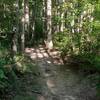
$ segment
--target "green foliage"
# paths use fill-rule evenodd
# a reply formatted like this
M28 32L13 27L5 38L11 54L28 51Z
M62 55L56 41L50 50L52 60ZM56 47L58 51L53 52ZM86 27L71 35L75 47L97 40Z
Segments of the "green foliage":
M53 16L53 21L54 25L58 25L60 29L60 25L62 21L62 19L65 25L64 28L64 30L68 30L65 32L55 32L54 35L54 43L55 47L58 47L62 54L61 54L63 59L66 60L67 60L70 62L71 60L76 63L80 65L80 69L83 69L96 71L100 72L100 0L74 0L72 1L66 1L63 3L59 4L59 6L56 6L55 4L54 11L59 11L58 16L56 13L56 16ZM100 96L100 84L99 85L98 83L97 88L99 92L98 93ZM65 14L63 19L61 17L62 12L63 13ZM68 58L70 55L70 61L69 61ZM60 30L56 30L59 31L61 31Z
M6 76L4 68L4 64L7 62L3 59L0 59L0 92L4 92L4 89L8 87L9 83L8 82L8 78Z
M2 54L0 58L0 93L3 93L4 96L4 94L8 88L13 88L14 84L13 86L16 76L14 73L12 64L13 62L13 58L12 60L11 56L8 51L7 51L8 53L5 52L7 50L5 50L3 51L6 53L4 55Z
M36 69L36 65L31 61L33 60L30 60L27 56L23 55L15 55L14 58L15 65L14 68L15 72L18 72L18 73L15 73L18 75L20 73L21 74L27 73L33 70L34 72Z
M96 20L99 18L96 18L96 11L99 11L99 3L97 2L94 3L94 2L88 0L84 1L83 0L81 1L76 0L72 2L71 1L67 1L60 5L61 6L57 8L57 10L61 10L59 13L64 12L62 13L67 13L67 17L66 15L63 20L66 25L64 30L68 30L65 32L66 31L62 32L54 33L54 43L57 47L61 48L62 52L66 52L66 54L73 54L77 55L80 54L84 55L83 54L87 55L88 54L92 55L96 54L96 51L99 51L99 45L100 47L98 36L99 38L99 33L100 27L99 22L100 20ZM56 15L53 19L53 20L56 25L57 21L59 23L61 23L61 16L56 17ZM70 6L66 5L68 4L72 5ZM66 8L66 10L63 10L62 9ZM96 9L93 8L97 7L96 8Z
M37 99L36 96L22 96L18 95L13 99L16 100L36 100Z
M0 4L0 13L1 17L0 15L0 20L4 20L0 22L0 33L3 32L7 32L12 31L13 27L13 26L15 23L16 15L15 10L15 6L13 4L16 2L13 0L9 0L5 1L7 0L2 0ZM12 10L13 13L11 13Z
M0 72L0 90L3 92L2 90L8 86L7 78L4 73L3 69L1 67Z
M95 56L94 60L93 58L94 61L92 62L96 68L100 71L100 56Z
M59 33L55 33L53 37L54 43L54 45L60 49L61 51L65 46L66 48L66 44L68 44L69 40L69 38L65 35L67 35L66 32L57 32Z

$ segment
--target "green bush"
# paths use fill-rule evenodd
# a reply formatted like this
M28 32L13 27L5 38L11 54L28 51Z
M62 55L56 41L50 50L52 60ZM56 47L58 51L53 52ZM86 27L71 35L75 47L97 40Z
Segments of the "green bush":
M13 85L10 83L14 83L10 81L13 81L9 78L12 76L13 69L12 71L12 67L11 64L12 66L12 61L9 55L7 55L1 58L0 59L0 93L4 93L6 90L7 89L11 86Z
M69 41L69 37L66 35L69 35L65 32L57 32L59 33L54 33L53 39L54 41L54 46L61 50L65 47L67 46L65 45L67 45Z

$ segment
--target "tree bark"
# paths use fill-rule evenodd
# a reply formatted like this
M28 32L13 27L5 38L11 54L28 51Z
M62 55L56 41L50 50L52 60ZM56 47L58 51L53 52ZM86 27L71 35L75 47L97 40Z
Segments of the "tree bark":
M24 15L25 7L25 3L24 5L25 0L23 0L22 7L23 7L23 11L22 22L22 28L21 41L21 52L24 53L25 45L25 13Z
M13 53L13 57L18 51L18 39L19 25L19 0L16 0L16 21L15 22L16 26L14 27L13 28L13 36L12 40L13 46L12 44Z
M29 4L28 0L24 0L24 10L25 22L25 30L28 34L29 32Z
M63 32L64 30L64 26L65 28L64 23L64 16L65 14L63 10L61 13L60 11L61 15L61 20L60 31ZM65 0L62 0L62 4L64 4ZM64 7L64 6L63 5L63 7Z
M53 48L52 35L52 1L51 0L47 0L46 4L47 2L47 40L46 43L47 41L46 46L48 49L52 49Z

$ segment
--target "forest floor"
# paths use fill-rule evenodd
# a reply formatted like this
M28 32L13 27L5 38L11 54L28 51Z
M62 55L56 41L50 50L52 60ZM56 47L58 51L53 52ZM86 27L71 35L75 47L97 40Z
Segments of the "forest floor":
M35 63L38 70L38 71L34 73L32 71L34 70L31 70L31 72L23 76L19 79L20 81L19 92L14 95L13 100L97 100L96 95L96 86L98 73L96 73L89 75L85 75L84 72L81 71L76 69L71 68L71 66L65 65L63 65L63 63L61 59L60 58L60 53L57 51L48 52L44 49L46 48L38 47L40 48L26 48L26 53L33 61Z

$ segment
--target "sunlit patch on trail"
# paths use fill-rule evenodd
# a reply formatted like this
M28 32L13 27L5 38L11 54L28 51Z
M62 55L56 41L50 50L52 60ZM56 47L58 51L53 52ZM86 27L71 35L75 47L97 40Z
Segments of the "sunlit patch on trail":
M26 48L25 51L26 53L30 53L34 52L35 49L33 48Z
M37 51L35 52L40 53L40 50L38 49L35 50Z
M63 64L63 62L60 58L60 55L59 51L53 50L50 51L46 50L46 48L40 46L39 48L26 48L25 51L27 55L30 55L31 59L35 60L38 59L50 58L48 57L52 58L52 63L51 61L47 61L48 65L49 64L53 63L58 65Z
M48 54L44 52L44 54L43 52L44 57L48 58L50 56Z
M39 58L43 58L43 54L39 53L37 53L37 57Z
M43 50L45 49L41 47L38 49Z
M37 54L36 53L32 53L31 55L31 59L33 59L33 60L37 58Z
M50 64L51 64L51 61L48 60L47 63Z
M26 53L30 53L31 52L30 48L26 48L25 51Z

